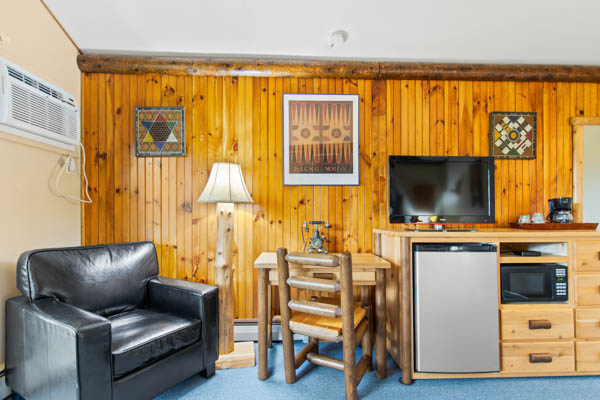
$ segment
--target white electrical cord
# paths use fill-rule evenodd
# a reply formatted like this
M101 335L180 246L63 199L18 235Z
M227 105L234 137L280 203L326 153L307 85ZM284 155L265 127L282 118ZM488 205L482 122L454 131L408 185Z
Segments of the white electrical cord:
M79 142L82 152L82 162L83 168L81 168L83 175L85 183L85 194L88 199L81 199L75 196L63 193L59 187L59 182L62 175L67 168L69 164L73 162L72 156L68 155L58 174L56 178L55 185L56 192L61 196L65 198L70 199L84 203L92 203L92 200L88 192L88 181L87 176L85 170L85 165L86 159L85 150L82 144Z

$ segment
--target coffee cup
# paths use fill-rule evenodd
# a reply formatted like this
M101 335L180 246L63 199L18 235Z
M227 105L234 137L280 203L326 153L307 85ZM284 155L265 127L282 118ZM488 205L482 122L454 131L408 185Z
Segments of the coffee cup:
M545 222L545 218L543 214L541 213L534 213L531 219L532 222L538 224L544 223Z
M521 215L519 218L518 222L519 224L523 224L530 223L531 222L530 217L529 215Z

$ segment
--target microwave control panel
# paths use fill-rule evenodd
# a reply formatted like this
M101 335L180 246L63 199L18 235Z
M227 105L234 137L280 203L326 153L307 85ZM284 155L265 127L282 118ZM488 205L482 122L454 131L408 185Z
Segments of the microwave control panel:
M568 301L567 278L567 273L566 268L556 268L555 271L555 288L554 288L557 301Z

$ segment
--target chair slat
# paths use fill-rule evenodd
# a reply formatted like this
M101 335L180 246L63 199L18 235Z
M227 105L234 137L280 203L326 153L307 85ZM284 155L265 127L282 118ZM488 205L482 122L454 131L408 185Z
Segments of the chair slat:
M313 253L309 253L294 252L286 254L286 260L290 263L300 264L305 265L313 265L327 267L337 267L339 264L339 260L337 256L332 255Z
M311 290L332 293L340 292L341 289L340 282L328 279L315 278L300 276L293 276L288 278L287 282L291 287L299 289L307 290Z
M344 365L342 361L334 359L329 357L314 353L310 353L306 356L308 361L314 364L332 368L342 371L344 371Z
M288 303L289 308L295 311L301 312L309 314L316 315L329 318L336 318L340 317L342 313L340 307L333 304L329 304L306 300L290 300Z
M334 342L338 343L342 341L342 335L336 335L332 330L328 329L318 328L320 327L309 326L302 324L295 323L294 321L290 321L289 326L291 331L296 334L312 337L320 340L330 342Z

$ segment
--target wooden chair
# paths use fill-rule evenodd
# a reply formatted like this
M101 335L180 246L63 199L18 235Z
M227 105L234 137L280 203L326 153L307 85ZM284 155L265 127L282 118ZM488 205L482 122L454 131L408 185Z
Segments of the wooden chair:
M279 248L277 254L282 335L286 383L291 384L296 381L296 370L307 360L311 363L344 371L346 399L357 399L357 387L366 371L371 369L372 349L367 313L359 304L354 302L352 280L352 262L350 253L344 253L339 257L331 255L303 253L287 253L287 249ZM340 267L340 281L302 276L289 276L289 263L333 268ZM290 288L332 293L341 292L340 300L328 297L311 298L311 300L290 300ZM320 341L343 342L343 361L320 355L318 346ZM293 333L309 336L310 342L296 355L294 354ZM363 354L362 358L356 364L356 342L362 340Z

